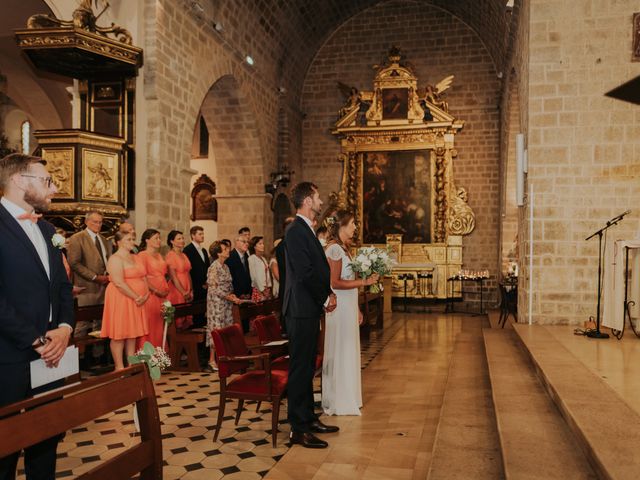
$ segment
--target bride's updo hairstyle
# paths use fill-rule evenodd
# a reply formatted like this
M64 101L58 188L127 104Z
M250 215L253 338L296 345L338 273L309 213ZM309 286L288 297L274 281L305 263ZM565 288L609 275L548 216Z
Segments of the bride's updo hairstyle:
M327 242L334 242L340 245L344 245L343 244L339 237L339 232L340 228L348 225L350 221L355 216L350 211L344 210L338 210L330 216L326 218L325 223L327 227L328 231L328 235Z

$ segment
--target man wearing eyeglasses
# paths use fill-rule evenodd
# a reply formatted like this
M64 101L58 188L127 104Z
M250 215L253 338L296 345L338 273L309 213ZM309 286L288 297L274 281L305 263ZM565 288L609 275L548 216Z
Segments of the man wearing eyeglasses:
M34 211L46 212L57 189L45 167L46 162L40 158L19 154L12 154L0 159L0 188L4 194L0 201L0 385L0 407L29 397L40 391L60 386L58 381L35 390L31 388L29 363L41 357L50 368L57 366L65 351L74 325L72 288L62 262L62 253L51 242L56 229ZM60 436L57 436L25 449L25 471L27 479L49 479L55 477L56 451ZM19 452L0 459L0 478L14 478L19 455Z
M248 251L248 241L244 235L239 234L235 239L235 247L225 262L229 269L232 277L232 282L235 295L240 298L250 298L252 289L247 249Z
M67 249L67 256L69 264L74 274L74 279L77 286L86 288L82 294L78 295L78 306L104 304L104 293L109 280L106 270L107 261L111 255L112 248L108 240L100 234L103 222L103 215L95 210L86 214L85 219L86 229L76 233L69 238Z

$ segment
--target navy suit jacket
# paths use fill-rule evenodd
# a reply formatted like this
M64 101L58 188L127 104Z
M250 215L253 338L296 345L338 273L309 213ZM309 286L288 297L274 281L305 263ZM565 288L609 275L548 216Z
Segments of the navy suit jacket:
M285 246L286 281L283 302L283 314L289 317L308 318L316 317L319 319L323 312L323 306L331 292L330 281L330 268L323 248L311 229L301 217L297 216L294 222L287 229L284 242Z
M191 264L190 274L192 281L192 285L194 296L194 300L201 300L206 298L207 290L202 286L207 283L207 275L210 264L210 260L206 249L202 249L205 253L206 263L192 242L183 249L183 253L187 256Z
M229 269L231 274L234 292L235 296L247 295L251 295L252 291L251 280L248 262L248 257L245 258L246 266L243 266L240 256L237 250L234 248L225 262Z
M72 328L75 324L73 306L72 288L62 262L62 252L52 245L51 239L55 232L53 225L41 219L37 223L47 245L51 277L47 277L46 271L35 248L22 228L0 203L0 364L24 363L40 357L32 348L32 344L38 336L44 335L48 330L58 328L59 324L67 322ZM49 323L49 313L51 307L52 321Z

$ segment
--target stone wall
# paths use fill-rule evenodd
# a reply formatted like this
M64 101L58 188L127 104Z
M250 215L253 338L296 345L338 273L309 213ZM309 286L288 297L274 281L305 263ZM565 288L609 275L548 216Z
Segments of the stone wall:
M459 155L454 162L454 173L457 185L468 188L469 203L476 213L476 230L464 239L464 267L471 269L489 269L494 276L498 270L497 238L499 215L499 117L498 108L500 84L492 59L474 31L449 13L432 6L396 1L371 8L353 17L334 32L317 54L304 82L302 108L306 115L303 125L304 176L318 184L325 201L329 192L339 189L341 166L336 159L339 152L339 142L329 132L344 101L337 85L338 81L370 91L375 72L371 67L384 59L391 45L397 45L413 65L421 88L428 82L434 84L449 75L455 75L453 86L446 94L451 114L465 121L465 128L455 137Z
M528 120L529 182L534 189L533 321L539 323L580 323L595 314L598 252L597 240L584 241L586 237L612 217L628 209L635 211L623 223L610 231L608 240L635 237L640 215L635 209L640 201L640 111L636 105L605 97L604 93L640 74L640 63L631 63L632 13L639 9L636 1L578 0L571 2L531 0L529 26L529 54L528 69L529 73ZM527 298L520 298L520 307Z

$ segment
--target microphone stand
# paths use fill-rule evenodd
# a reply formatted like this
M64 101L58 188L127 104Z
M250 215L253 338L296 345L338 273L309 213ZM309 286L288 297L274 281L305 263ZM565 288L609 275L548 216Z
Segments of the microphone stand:
M593 338L598 338L600 339L609 338L609 334L600 332L601 318L601 305L602 283L602 266L603 262L602 241L603 233L609 228L619 223L630 211L628 210L623 213L613 218L607 222L604 227L595 232L585 239L585 242L598 235L599 245L598 272L597 303L596 330L590 330L586 332L586 336Z

